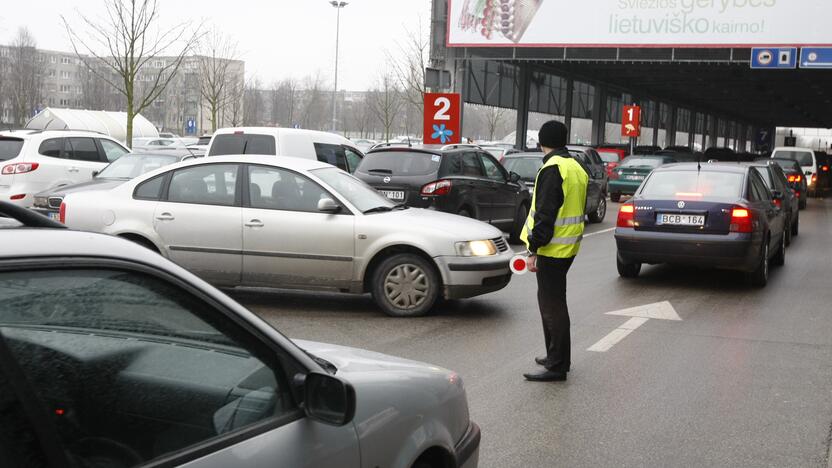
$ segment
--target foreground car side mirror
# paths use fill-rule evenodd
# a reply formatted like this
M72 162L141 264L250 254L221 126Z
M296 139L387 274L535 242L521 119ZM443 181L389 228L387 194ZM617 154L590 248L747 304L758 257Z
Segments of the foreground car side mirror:
M322 373L312 372L306 375L304 385L304 409L307 416L316 421L335 426L343 426L351 422L355 416L356 400L355 390L352 385L336 376Z
M514 172L510 172L509 178L510 182L515 183L517 183L521 180L521 176L518 174Z
M334 214L338 214L341 210L341 206L332 199L330 198L324 198L319 201L317 207L318 211L325 213Z

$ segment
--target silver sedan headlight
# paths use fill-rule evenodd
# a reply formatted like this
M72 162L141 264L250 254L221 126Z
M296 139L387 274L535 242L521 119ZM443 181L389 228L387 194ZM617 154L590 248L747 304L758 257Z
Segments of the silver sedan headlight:
M458 255L466 257L475 257L492 256L498 253L497 247L492 240L480 240L476 241L456 242L456 250Z

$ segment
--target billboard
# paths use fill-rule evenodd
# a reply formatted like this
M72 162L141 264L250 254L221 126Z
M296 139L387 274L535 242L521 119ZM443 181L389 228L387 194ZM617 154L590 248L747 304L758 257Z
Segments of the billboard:
M447 46L452 47L726 47L832 45L832 39L828 32L828 19L832 17L832 0L515 0L449 0Z

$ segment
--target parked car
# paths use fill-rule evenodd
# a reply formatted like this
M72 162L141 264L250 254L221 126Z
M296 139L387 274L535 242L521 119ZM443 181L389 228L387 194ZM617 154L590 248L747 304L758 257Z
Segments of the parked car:
M785 147L779 147L774 149L771 155L771 159L789 159L797 161L800 165L807 182L808 192L808 196L816 196L817 192L818 176L820 169L813 150L807 148Z
M758 162L763 161L772 161L781 167L786 175L789 185L799 200L799 209L802 210L807 207L808 197L808 187L807 180L800 165L797 161L790 159L759 159Z
M352 139L352 141L356 146L360 150L365 153L371 149L375 145L379 142L375 140L360 138L358 139Z
M614 169L627 157L627 151L622 149L610 148L602 148L604 147L596 149L604 163L605 169L607 173L608 179L611 179Z
M568 150L573 157L584 166L588 173L590 181L587 194L588 212L589 220L594 223L601 223L605 217L607 208L607 190L609 178L604 167L604 163L597 151L593 148L584 146L567 146Z
M507 170L517 174L522 182L526 184L530 192L533 192L538 172L542 166L544 155L539 152L531 152L527 153L519 153L508 156L504 164ZM601 223L606 215L606 188L600 184L606 184L606 179L603 180L590 177L587 193L586 213L590 222L595 223ZM590 169L584 161L584 158L575 158L590 175Z
M518 153L519 151L513 148L505 148L501 146L481 146L481 148L493 156L498 162L502 163L507 155Z
M633 153L636 154L643 154L645 155L654 154L663 149L659 146L649 145L639 145L634 148Z
M614 170L609 182L610 201L619 202L622 195L633 195L637 190L646 178L653 170L666 164L670 164L678 162L673 158L668 156L640 155L634 155L627 158Z
M4 467L98 467L159 466L216 467L403 468L432 466L477 467L481 431L470 419L465 389L460 375L438 367L353 348L288 339L268 323L184 269L135 244L115 237L57 229L48 219L1 201L0 213L16 217L18 226L0 229L0 389L6 411L0 412L0 428L0 447Z
M738 162L741 160L737 154L734 150L729 148L724 148L712 147L705 150L703 157L703 162L709 161L732 162Z
M815 157L817 161L818 169L818 175L817 190L820 192L825 191L832 188L832 172L830 172L830 166L832 166L832 158L826 152L816 151L815 153Z
M531 201L529 192L518 176L510 173L490 154L476 146L455 145L447 147L389 147L376 149L367 154L355 174L359 178L393 201L410 207L425 208L472 218L489 223L509 233L512 241L517 243L526 221Z
M132 180L106 192L93 191L69 194L62 205L62 220L72 228L122 236L154 249L215 285L226 287L248 286L339 291L358 294L371 293L381 309L391 316L414 316L427 314L439 298L456 299L472 297L503 289L512 278L508 265L513 253L498 229L475 220L421 209L410 209L389 200L356 178L325 163L300 158L252 156L206 157L165 167Z
M99 171L112 162L131 151L114 139L98 133L83 131L64 131L18 130L0 133L0 200L11 202L24 207L31 207L35 194L50 188L79 183L91 180L94 172Z
M770 160L763 162L745 163L757 170L773 197L774 203L784 211L786 218L786 245L790 245L792 241L792 237L799 235L799 197L794 193L789 185L787 177L781 167Z
M207 153L208 157L228 155L268 155L287 156L322 161L351 173L355 171L364 155L350 140L333 133L298 129L266 127L242 127L240 128L226 128L217 130L212 139Z
M209 146L211 141L212 135L203 135L197 139L196 143L187 145L187 148L192 150L201 152L203 154L207 154Z
M176 152L168 151L160 153L131 153L120 158L107 166L94 176L92 180L78 184L68 185L43 191L34 196L33 210L54 220L58 220L60 207L66 194L91 190L108 190L136 177L164 166L198 157L194 152L180 150Z
M763 287L767 284L770 264L781 265L785 263L787 225L784 211L775 204L773 197L756 169L745 165L716 163L706 164L685 163L661 167L653 171L632 199L620 207L615 234L617 246L617 268L620 275L626 278L637 277L643 265L667 263L744 271L753 285Z

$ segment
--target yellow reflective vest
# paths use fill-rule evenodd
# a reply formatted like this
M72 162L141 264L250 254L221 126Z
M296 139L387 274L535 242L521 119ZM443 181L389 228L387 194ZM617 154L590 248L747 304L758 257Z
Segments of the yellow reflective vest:
M583 236L584 230L585 210L588 182L588 175L581 165L575 160L556 155L550 158L541 168L537 175L549 167L557 165L563 182L564 201L557 215L553 237L549 244L541 247L537 250L537 255L553 258L572 258L578 254ZM529 244L529 238L534 228L537 191L538 186L536 181L531 210L528 216L525 228L521 234L521 238L528 248Z

